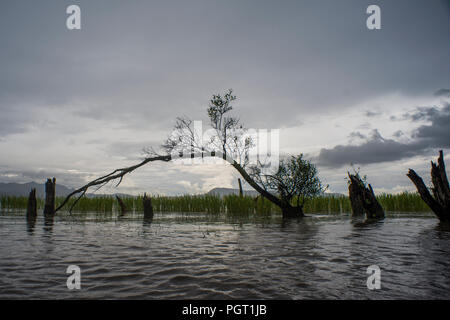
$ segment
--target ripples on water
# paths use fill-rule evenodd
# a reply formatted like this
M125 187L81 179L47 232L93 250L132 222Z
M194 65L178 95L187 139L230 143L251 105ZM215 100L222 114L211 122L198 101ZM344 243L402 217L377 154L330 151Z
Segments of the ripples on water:
M27 225L23 216L2 214L0 218L0 298L62 299L79 298L122 299L370 299L450 299L449 265L450 249L450 228L440 225L435 218L419 216L390 217L381 222L366 224L346 217L316 216L297 221L282 222L280 218L255 221L231 221L224 218L187 214L156 214L152 223L142 221L142 217L136 216L126 219L96 219L68 217L56 217L53 226L38 218L35 227ZM381 268L381 290L369 291L366 286L366 268L374 263ZM68 290L66 268L73 263L81 268L81 290Z

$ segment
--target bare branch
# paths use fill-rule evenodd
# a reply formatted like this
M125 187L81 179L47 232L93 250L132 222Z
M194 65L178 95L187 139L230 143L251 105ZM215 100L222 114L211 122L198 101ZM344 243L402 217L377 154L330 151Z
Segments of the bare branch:
M82 193L78 200L74 203L78 202L81 197L86 193L88 189L94 186L102 186L111 181L118 179L122 179L126 174L130 173L135 170L150 162L155 161L162 161L167 162L172 159L171 155L164 155L166 156L161 156L146 158L141 162L135 165L128 167L115 170L108 174L96 179L77 189L68 195L66 197L60 206L56 208L55 213L65 206L65 205L71 197L77 194ZM74 205L73 205L70 210L71 211Z

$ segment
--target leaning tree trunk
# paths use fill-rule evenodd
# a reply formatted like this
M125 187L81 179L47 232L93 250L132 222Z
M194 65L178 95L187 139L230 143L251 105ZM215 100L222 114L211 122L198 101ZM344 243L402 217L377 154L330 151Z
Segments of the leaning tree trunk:
M281 208L283 214L283 218L302 217L304 216L302 209L302 207L294 207L290 205L283 205L281 199L264 189L256 183L239 163L229 158L224 154L212 151L211 153L205 152L191 153L191 158L198 157L221 157L232 165L240 174L242 178L262 196L277 206ZM160 155L146 158L138 164L128 167L117 169L108 174L98 178L77 189L68 195L55 211L56 212L63 208L72 196L77 194L81 194L73 204L69 210L71 212L76 203L83 197L89 188L95 186L102 186L111 181L118 179L120 179L116 186L120 185L122 180L125 175L132 172L150 162L159 161L168 162L172 160L172 155ZM180 153L180 158L182 158L184 154Z
M369 183L367 188L364 183L358 175L354 175L347 173L350 179L349 190L349 198L350 198L353 216L359 216L365 214L368 219L383 219L385 216L384 210L376 198L372 188Z
M447 177L443 155L443 151L440 150L437 164L431 161L431 178L433 186L431 189L433 194L432 196L421 178L413 169L409 169L407 176L409 177L416 187L418 192L423 200L425 202L441 221L450 222L450 189Z

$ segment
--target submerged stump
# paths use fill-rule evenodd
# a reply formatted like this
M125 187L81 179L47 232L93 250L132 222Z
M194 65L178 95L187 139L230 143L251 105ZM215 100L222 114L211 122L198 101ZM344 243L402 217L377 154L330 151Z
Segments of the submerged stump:
M28 229L28 231L32 232L34 228L36 222L37 214L37 205L36 194L36 190L34 187L30 192L28 199L27 208L26 218Z
M120 215L125 215L127 213L127 209L122 199L117 195L115 196L119 204L120 210Z
M44 215L48 217L53 217L53 216L55 212L55 201L56 183L56 179L54 178L52 179L47 179L47 181L45 185L45 200L44 211Z
M29 194L27 206L27 219L34 218L36 218L37 214L37 205L36 194L36 190L34 187L30 192Z
M300 218L304 217L305 216L303 212L303 206L293 206L287 203L283 203L281 207L282 215L283 219Z
M148 197L145 192L144 195L143 200L144 218L145 219L152 219L153 217L153 209L151 201L151 197Z
M349 195L350 203L352 211L352 217L357 217L364 216L364 214L363 199L362 194L358 185L360 183L358 179L353 179L352 181L352 175L349 174L350 182L348 187L349 191Z
M447 177L443 155L443 151L440 150L437 164L431 161L431 178L433 186L431 189L432 191L432 195L419 175L412 169L410 169L407 175L415 185L422 199L430 208L433 211L440 221L446 222L450 222L450 189Z
M367 219L383 219L385 216L384 210L376 198L372 188L369 183L367 188L365 184L361 179L358 174L352 174L348 173L350 181L349 186L349 197L351 204L353 217L361 216L365 214Z

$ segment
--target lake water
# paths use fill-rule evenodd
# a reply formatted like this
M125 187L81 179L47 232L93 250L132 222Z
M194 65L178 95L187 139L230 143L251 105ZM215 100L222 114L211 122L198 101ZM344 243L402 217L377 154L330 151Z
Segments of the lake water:
M40 216L34 227L27 225L24 216L2 213L0 217L0 299L70 299L74 298L123 299L435 299L450 299L450 227L441 224L430 215L400 215L388 217L383 221L369 224L353 220L347 216L316 216L284 222L278 216L267 219L231 220L224 217L199 214L156 214L152 222L143 222L141 216L133 215L126 219L100 217L95 215L56 217L54 223L45 223ZM81 270L81 290L68 290L66 269L69 265L78 265ZM381 270L381 290L368 290L366 284L368 275L366 271L369 265L378 265Z

